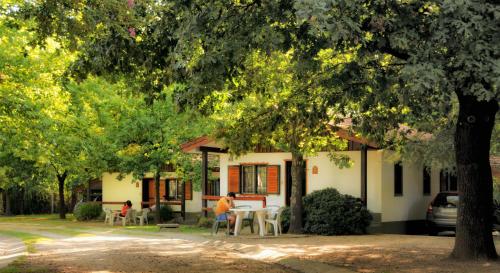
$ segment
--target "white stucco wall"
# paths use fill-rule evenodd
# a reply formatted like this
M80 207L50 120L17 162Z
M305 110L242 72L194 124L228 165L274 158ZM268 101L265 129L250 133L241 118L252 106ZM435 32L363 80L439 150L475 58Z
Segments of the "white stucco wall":
M383 150L369 150L367 154L367 208L373 213L382 213L382 160Z
M423 166L420 164L413 164L403 163L403 192L402 196L394 196L394 163L386 158L391 152L385 151L382 163L382 222L402 221L411 220L421 220L425 219L427 206L438 191L439 172L432 171L431 176L431 194L427 196L423 194Z
M127 200L131 201L133 205L133 208L137 210L141 208L142 194L142 181L134 179L131 174L125 176L122 180L118 180L118 173L103 173L102 180L102 196L103 202L123 202ZM103 207L109 208L114 210L122 208L122 204L104 204Z
M361 182L361 168L360 163L361 155L361 151L338 152L347 155L348 155L353 163L350 168L338 168L329 158L327 152L321 152L317 156L305 158L307 163L306 176L306 193L330 187L338 189L341 193L348 194L356 197L360 197ZM285 203L286 186L285 185L286 160L291 160L291 153L251 153L237 158L231 158L226 154L220 156L220 179L221 195L226 195L228 190L227 186L228 176L228 166L233 165L239 165L243 163L259 163L273 165L280 165L280 195L271 194L266 196L267 205L274 205L283 206ZM368 151L368 206L371 211L376 212L381 212L381 191L380 186L382 178L381 173L381 152L377 151ZM237 201L236 205L248 204L259 208L263 202L257 201ZM318 174L312 174L313 166L318 168Z
M201 196L201 191L193 191L193 199L191 200L186 200L186 212L197 212L197 213L201 212L202 205Z
M127 200L131 201L134 209L139 210L141 209L142 195L142 180L134 180L131 174L125 176L122 180L118 180L119 173L103 173L102 180L102 186L103 202L123 202ZM193 200L186 200L186 212L201 212L201 191L193 191ZM122 204L103 204L103 206L114 210L122 208ZM175 173L167 173L162 179L175 177ZM146 173L145 178L152 178L154 174L150 173ZM180 211L180 206L172 206L174 211Z
M393 152L381 150L369 150L367 165L368 209L372 212L382 214L382 222L417 220L425 219L426 208L432 199L439 191L439 170L431 170L431 195L423 196L423 179L422 166L418 164L403 164L403 196L394 196L394 163L388 158ZM342 193L360 197L361 191L360 151L340 152L348 155L354 164L349 168L340 169L329 160L328 153L320 153L314 157L306 158L307 164L306 176L307 182L307 193L328 187L334 187ZM220 195L227 195L228 165L239 165L243 163L257 163L275 165L280 165L280 195L267 195L267 205L274 205L283 206L285 202L285 171L285 160L291 160L291 153L252 153L236 158L231 158L226 154L220 155ZM237 201L237 205L248 204L258 208L262 206L261 201ZM318 174L312 174L313 165L318 167Z
M350 151L348 152L338 152L338 154L347 155L352 162L352 166L348 168L340 168L333 163L328 157L328 153L324 152L319 153L317 156L308 158L308 168L307 172L310 177L308 193L329 187L335 188L344 194L348 194L356 197L360 197L361 183L361 166L360 162L361 158L361 152L357 151ZM318 174L312 174L313 165L318 167Z

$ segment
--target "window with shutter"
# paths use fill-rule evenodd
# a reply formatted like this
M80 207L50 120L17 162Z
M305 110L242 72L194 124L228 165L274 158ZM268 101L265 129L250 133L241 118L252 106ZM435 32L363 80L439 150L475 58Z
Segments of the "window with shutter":
M228 192L232 192L239 193L240 191L240 166L229 166L228 169Z
M192 181L186 181L184 187L185 192L184 193L185 200L193 200Z
M267 166L267 193L270 194L280 194L280 166L278 165L269 165L271 166Z

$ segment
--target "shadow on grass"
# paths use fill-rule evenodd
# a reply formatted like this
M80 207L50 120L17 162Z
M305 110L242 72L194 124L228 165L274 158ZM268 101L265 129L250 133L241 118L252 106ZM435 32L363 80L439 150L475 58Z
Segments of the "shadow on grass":
M6 267L0 269L0 273L52 273L57 272L53 269L48 268L46 267L39 267L30 265L26 262L26 258L22 257L13 262Z

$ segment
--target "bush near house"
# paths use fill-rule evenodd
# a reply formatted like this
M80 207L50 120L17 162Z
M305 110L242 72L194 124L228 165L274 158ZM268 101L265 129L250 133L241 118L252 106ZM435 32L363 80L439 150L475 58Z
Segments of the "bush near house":
M214 218L206 217L200 217L197 222L197 227L211 228L212 227L214 222Z
M73 212L75 217L78 221L86 221L99 218L102 213L102 208L101 203L97 202L81 202L83 203L78 203L75 207Z
M281 223L282 231L283 233L287 233L288 230L290 225L290 207L285 207L281 215Z
M366 230L370 223L372 217L368 210L363 205L361 200L352 196L340 194L335 188L326 188L326 189L315 191L310 194L305 196L303 200L305 216L305 221L304 232L324 235L332 235L359 234L366 233Z
M160 218L162 222L164 222L172 220L174 217L173 211L171 207L170 206L166 206L162 205L161 207L160 205Z

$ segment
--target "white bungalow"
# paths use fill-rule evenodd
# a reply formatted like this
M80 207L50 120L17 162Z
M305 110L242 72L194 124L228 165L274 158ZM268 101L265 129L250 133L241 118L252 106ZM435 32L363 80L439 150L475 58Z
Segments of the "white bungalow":
M423 226L426 215L426 210L431 200L441 190L456 190L456 179L433 169L430 173L422 165L394 163L388 160L391 151L378 148L376 144L341 131L338 135L348 141L348 149L337 153L348 155L353 163L352 167L340 169L329 158L327 152L320 152L316 156L306 157L305 176L303 187L305 194L328 187L336 188L339 192L361 198L374 216L370 230L374 232L403 233L418 233ZM220 195L224 196L230 191L238 193L240 197L238 203L247 203L258 208L267 205L285 206L290 204L291 186L291 153L277 151L273 149L259 149L237 158L231 157L224 148L223 144L204 136L182 145L183 151L191 153L202 153L202 165L207 166L208 154L218 154L220 162ZM203 209L209 208L209 201L218 199L207 191L206 167L202 181L203 194L202 203Z

